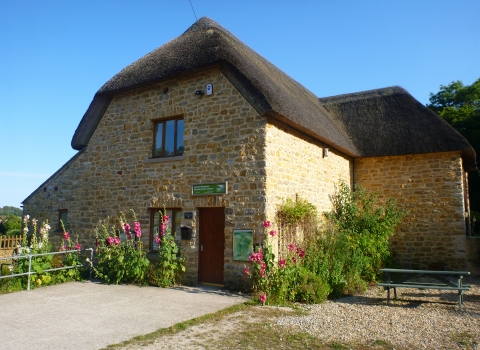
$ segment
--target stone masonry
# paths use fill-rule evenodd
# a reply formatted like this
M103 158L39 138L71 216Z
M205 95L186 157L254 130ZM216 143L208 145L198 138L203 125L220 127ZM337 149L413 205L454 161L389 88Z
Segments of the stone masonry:
M466 262L466 253L465 208L463 200L462 160L459 152L443 153L360 159L355 159L355 182L372 191L382 191L379 199L396 198L398 206L409 212L400 224L391 240L393 256L402 267L416 269L444 269L463 270L467 269Z
M198 220L198 207L225 207L224 281L226 286L239 285L245 262L233 261L233 230L243 228L254 229L256 244L264 240L262 220L274 220L277 207L287 198L303 197L315 205L320 213L330 209L330 196L335 190L335 184L342 180L350 184L359 183L372 190L381 190L383 196L398 198L399 206L409 211L391 242L395 256L404 267L431 268L436 264L455 269L465 269L465 238L462 174L460 153L448 153L376 158L353 159L330 147L328 157L324 156L326 145L257 112L218 69L212 68L143 87L119 93L114 97L85 149L75 156L24 202L24 213L41 220L47 219L56 227L59 209L68 209L68 229L72 237L78 235L82 246L93 246L96 228L101 221L133 208L142 226L142 241L146 250L150 250L150 212L162 208L177 208L194 214L192 219L182 218L181 225L193 227L193 239L181 241L181 251L186 260L187 271L182 283L195 284L198 280L199 229ZM178 116L184 117L184 155L177 157L152 159L154 121ZM228 181L228 194L220 196L191 196L191 184ZM205 89L208 83L213 84L213 96L197 96L194 91ZM55 231L51 240L57 247L61 244L62 231Z
M266 119L260 116L223 75L218 69L211 69L116 95L94 133L86 150L77 157L71 164L51 178L45 186L37 191L24 204L24 212L40 219L48 219L52 222L58 222L58 209L68 209L69 230L72 235L79 234L81 243L86 246L93 245L94 231L100 220L134 209L142 226L142 239L148 250L149 222L149 208L174 207L196 213L196 207L221 206L226 208L225 235L225 285L231 283L244 263L232 262L232 229L256 226L264 220L265 200L265 176L263 168L265 161L265 136ZM153 139L153 120L183 115L185 121L184 138L184 156L169 159L151 159ZM197 283L198 243L196 214L193 219L183 219L182 224L193 227L194 237L191 241L182 241L182 253L186 258L187 273L184 277L184 283ZM229 181L228 195L192 197L190 185L197 183ZM195 90L204 89L207 83L213 83L214 92L212 96L195 96Z

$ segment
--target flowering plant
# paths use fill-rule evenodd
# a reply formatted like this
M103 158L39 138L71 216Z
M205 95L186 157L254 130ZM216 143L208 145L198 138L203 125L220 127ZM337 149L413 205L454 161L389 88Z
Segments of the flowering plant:
M179 247L175 241L170 229L168 227L168 222L170 218L166 213L165 208L162 213L160 210L161 224L157 233L155 231L155 241L158 246L158 259L155 265L151 268L150 277L150 282L151 284L163 287L168 287L176 284L178 273L186 271L185 266L183 264L185 259L179 256Z
M137 220L135 212L131 209L132 216L134 223L132 231L125 214L121 211L119 217L114 224L109 225L110 217L95 230L96 236L96 263L93 267L95 272L96 277L104 280L108 283L143 283L149 262L143 249L143 244L139 239L142 235L140 222ZM118 236L122 230L125 234L125 241Z
M14 256L18 256L32 254L32 255L50 252L51 246L48 235L50 228L48 221L44 222L38 228L38 221L34 218L30 219L30 215L25 215L23 219L23 242L14 249ZM33 257L31 261L31 267L37 274L30 276L31 282L34 282L33 285L49 284L51 281L50 273L43 271L51 268L52 255L45 256L41 256ZM29 263L28 259L15 259L15 273L27 273L29 268ZM27 276L22 279L22 284L28 284Z
M271 245L267 240L260 251L254 252L250 255L249 260L251 267L244 266L245 278L251 278L253 289L255 296L261 304L266 304L292 302L299 301L314 302L323 301L328 294L329 290L325 286L320 277L310 272L304 267L304 263L306 254L304 250L300 245L293 243L289 244L287 252L276 261ZM263 227L267 238L267 231L273 238L276 234L276 230L270 230L272 224L268 221L263 221Z
M69 253L64 256L58 255L45 255L32 257L31 264L31 269L37 273L30 276L31 281L33 286L47 285L81 279L81 270L75 269L62 270L51 272L45 272L49 269L66 266L76 266L81 264L79 255L76 253ZM47 220L40 225L35 218L30 219L30 215L26 215L23 219L23 231L24 235L22 243L17 246L14 251L15 273L24 273L28 272L28 259L15 259L15 257L29 254L33 255L47 253L51 252L51 245L49 241L49 232L51 228ZM71 251L78 242L78 238L74 244L67 233L63 236L71 241L67 245ZM25 285L28 281L28 277L23 277L20 284Z
M66 229L62 220L60 222L63 232L63 241L60 250L67 252L62 259L61 257L57 258L56 263L57 267L70 266L77 266L81 264L80 254L81 246L78 240L79 238L77 233L75 240L72 239L69 232ZM61 270L56 278L60 282L64 282L74 280L80 280L82 271L78 269Z

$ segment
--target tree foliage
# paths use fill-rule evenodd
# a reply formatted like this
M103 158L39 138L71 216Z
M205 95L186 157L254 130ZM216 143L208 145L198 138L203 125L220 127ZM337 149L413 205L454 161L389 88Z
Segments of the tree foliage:
M480 79L478 79L470 85L465 85L460 81L455 81L445 86L440 85L440 91L435 94L431 93L427 107L431 109L444 119L466 138L475 150L477 157L480 151ZM480 212L480 171L469 172L469 187L470 205L472 211Z
M22 209L16 207L10 206L5 206L3 207L4 208L0 207L0 216L5 216L9 214L13 214L13 215L21 217L22 215Z
M0 218L0 235L21 235L22 221L20 216L17 216L10 212L7 216Z

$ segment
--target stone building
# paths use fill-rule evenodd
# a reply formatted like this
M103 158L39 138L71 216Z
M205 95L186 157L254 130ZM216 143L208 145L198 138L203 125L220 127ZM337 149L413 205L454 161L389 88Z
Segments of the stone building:
M241 278L246 253L242 245L263 242L263 220L273 220L277 206L287 198L294 198L297 194L316 205L320 212L330 209L330 196L340 180L382 192L384 196L397 198L399 206L409 210L393 240L393 252L402 266L414 268L440 267L455 269L470 268L466 250L470 244L468 225L467 171L476 169L475 153L469 143L444 121L417 101L404 89L395 87L320 99L251 49L214 21L203 17L183 34L129 65L110 80L95 95L72 138L72 147L79 152L24 201L24 212L38 218L58 222L62 217L72 235L79 233L82 244L91 246L93 231L100 220L134 208L142 225L142 239L149 252L156 249L153 235L159 224L158 210L165 207L172 218L171 224L186 259L185 283L200 282L233 285Z

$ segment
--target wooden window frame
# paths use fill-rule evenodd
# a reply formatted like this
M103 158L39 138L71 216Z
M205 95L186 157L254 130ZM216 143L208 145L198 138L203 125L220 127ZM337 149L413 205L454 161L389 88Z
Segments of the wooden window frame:
M152 154L152 158L162 158L175 157L182 156L184 153L183 148L181 153L177 151L178 147L177 148L178 138L178 121L184 121L183 116L177 116L177 117L155 120L153 122L153 133ZM174 132L174 150L173 154L169 155L165 155L166 130L166 124L170 121L175 121ZM162 155L156 155L156 149L157 129L159 124L163 124L162 131ZM182 133L183 135L184 129L184 123ZM183 142L183 136L182 139Z
M177 227L178 224L180 228L181 227L181 223L177 224L175 221L175 216L178 212L182 213L182 208L174 207L170 208L150 208L150 219L149 246L149 250L153 252L157 252L159 250L153 248L154 246L154 228L155 230L154 224L155 214L159 212L159 211L163 212L164 210L173 212L170 218L171 226L171 231L174 238L175 239L175 235Z
M62 212L63 214L64 212L67 217L66 223L64 223L65 229L67 229L68 225L68 209L58 209L58 224L57 231L61 231L63 232L62 226L60 221L62 220Z

